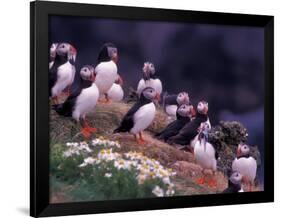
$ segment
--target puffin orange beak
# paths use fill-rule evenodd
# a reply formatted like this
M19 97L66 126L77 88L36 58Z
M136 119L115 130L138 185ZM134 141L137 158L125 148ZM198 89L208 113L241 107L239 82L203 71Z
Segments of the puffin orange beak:
M208 108L205 108L204 111L205 114L209 113L208 112Z
M237 152L237 156L240 156L241 154L241 149L242 148L238 147Z
M192 112L191 110L192 117L195 117L196 115L196 109L195 111L194 107L192 107Z
M244 176L242 176L242 180L241 180L243 183L247 182L247 178Z
M94 72L91 77L91 81L94 82L96 77L96 74Z
M158 92L155 97L155 101L156 100L159 102L161 99L160 94Z
M70 49L70 53L71 57L75 63L77 52L77 51L75 47L71 45Z

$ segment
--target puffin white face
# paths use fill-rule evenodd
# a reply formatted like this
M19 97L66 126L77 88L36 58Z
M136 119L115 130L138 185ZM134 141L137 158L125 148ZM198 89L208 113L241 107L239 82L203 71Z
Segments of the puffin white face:
M239 144L237 150L237 156L240 157L238 156L248 155L250 152L250 147L248 145L244 144Z
M145 79L149 79L151 75L153 75L155 72L155 68L153 63L149 62L145 62L142 71L143 69L144 77Z
M145 88L142 93L142 94L146 99L154 101L152 100L155 100L159 101L160 96L159 95L156 91L154 91L156 90L150 87L147 87L149 88Z
M68 56L68 60L73 60L71 61L75 62L76 58L77 51L76 50L71 44L67 43L60 43L59 45L58 43L56 50L56 54L60 55L58 56L62 56L67 55Z
M113 47L107 47L108 55L112 61L113 60L116 64L118 61L118 53L117 48Z
M64 55L68 54L70 47L71 46L67 43L62 43L58 44L56 51L57 54L61 56Z
M180 92L177 97L177 103L180 105L185 104L189 104L190 101L189 96L187 92Z
M230 175L229 180L234 184L241 184L241 182L243 178L242 174L241 174L238 172L233 172L231 176Z
M197 106L197 111L202 114L207 114L208 110L208 103L205 101L200 101Z
M50 48L50 56L51 58L55 58L56 54L56 49L58 45L58 43L52 43L51 47Z
M178 114L183 117L191 117L192 115L192 108L194 108L190 105L188 105L184 104L180 106L177 111Z
M83 67L82 67L80 71L80 76L81 74L82 79L87 80L88 80L92 81L94 78L95 77L94 72L94 67L88 65Z

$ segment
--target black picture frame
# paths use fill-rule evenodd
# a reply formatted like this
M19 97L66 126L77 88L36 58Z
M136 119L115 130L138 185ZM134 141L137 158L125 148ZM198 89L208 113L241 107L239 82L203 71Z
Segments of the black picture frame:
M191 11L182 10L156 9L135 7L111 6L87 4L36 1L30 3L30 97L31 101L30 108L30 203L30 215L35 217L40 216L52 216L82 214L112 212L162 209L175 208L207 206L269 202L274 202L274 130L274 85L273 81L274 69L274 33L274 16L269 16ZM265 109L264 113L265 119L265 146L265 152L264 156L265 160L265 170L264 191L258 192L249 192L241 194L224 194L208 195L186 196L163 198L124 200L92 202L69 203L49 204L49 109L48 86L48 54L49 50L48 41L48 15L94 16L104 18L168 21L200 23L205 24L216 24L248 26L256 26L264 28L265 43L264 48L264 58L265 62L264 73L265 96L264 94Z

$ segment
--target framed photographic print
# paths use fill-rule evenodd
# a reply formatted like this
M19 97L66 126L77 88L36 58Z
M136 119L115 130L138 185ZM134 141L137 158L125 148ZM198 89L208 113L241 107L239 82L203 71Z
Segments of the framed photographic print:
M31 99L31 164L30 205L31 216L48 216L160 209L252 203L272 202L274 198L273 111L273 16L223 13L113 6L35 1L30 5Z

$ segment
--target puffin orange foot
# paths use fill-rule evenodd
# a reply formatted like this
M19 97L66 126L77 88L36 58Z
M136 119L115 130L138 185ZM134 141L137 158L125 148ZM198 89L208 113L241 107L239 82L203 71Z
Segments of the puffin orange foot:
M142 139L138 139L137 142L139 145L143 145L147 144L147 141L146 141Z
M111 100L109 99L99 99L98 101L99 103L106 104L111 103Z
M85 139L86 137L88 139L91 135L91 131L89 131L89 128L83 128L81 131L81 132Z
M97 128L93 127L87 127L88 131L92 133L93 133L97 132Z
M206 178L202 177L200 178L195 182L200 185L201 185L205 183L205 179Z
M207 183L209 187L216 187L217 185L217 183L215 179L210 179L210 181L209 179Z
M59 100L57 96L53 97L52 97L51 101L52 99L52 104L56 104L54 105L59 104Z

